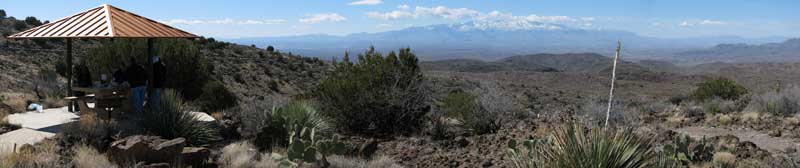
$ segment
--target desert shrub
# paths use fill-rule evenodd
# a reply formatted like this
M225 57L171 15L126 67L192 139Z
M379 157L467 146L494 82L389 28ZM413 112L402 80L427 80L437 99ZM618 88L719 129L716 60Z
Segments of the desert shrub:
M208 82L202 89L202 93L195 101L200 107L202 111L209 112L213 112L224 109L230 108L236 105L238 101L236 95L229 90L220 82Z
M333 156L328 159L330 163L330 168L399 168L403 167L399 165L392 159L390 157L382 156L375 157L369 160L365 160L358 158L350 158L343 156Z
M701 105L703 108L704 112L712 114L728 114L734 112L743 110L738 106L737 106L736 102L731 100L726 100L718 98L714 98L702 103Z
M497 112L490 112L481 105L478 101L478 96L459 90L451 92L440 102L440 108L447 117L458 119L465 126L477 134L494 133L499 127Z
M6 17L7 16L5 11L1 9L0 10L0 19L2 19Z
M675 95L677 96L672 96L668 99L668 103L669 102L674 105L680 105L680 104L688 101L689 100L689 96L683 95Z
M96 149L105 150L114 139L111 137L119 133L120 128L117 123L113 121L103 120L96 117L95 114L82 114L78 121L65 124L61 132L62 138L69 142L73 142L76 144L82 144L94 147ZM73 147L68 145L65 147Z
M212 66L201 54L198 46L191 41L183 39L157 39L154 45L156 48L156 55L161 57L161 61L166 65L166 74L167 78L165 87L174 89L181 93L184 98L188 100L193 100L202 94L202 87L209 81L213 80L209 74ZM101 74L111 74L118 68L124 68L128 64L131 57L135 57L139 64L146 65L147 61L147 43L145 39L116 39L112 41L103 41L100 47L93 48L88 51L87 62L93 77L97 77Z
M252 168L268 168L291 167L297 167L297 164L289 161L284 157L276 153L258 153L258 151L253 145L246 141L232 143L226 146L221 151L221 153L218 159L219 167L224 168L245 168L243 167Z
M732 154L728 152L718 152L714 154L713 158L712 163L715 168L731 168L735 167L736 159L736 155Z
M85 145L79 145L72 148L74 155L72 159L72 164L77 168L113 168L120 167L115 164L109 161L106 155L102 154L93 148Z
M58 74L54 70L45 68L45 69L40 70L36 77L33 81L34 85L34 91L39 99L64 99L66 92L66 85L58 80Z
M30 25L36 27L34 26L38 26L42 25L42 22L35 17L31 16L27 16L29 17L26 17L24 21L25 21L26 24Z
M333 119L338 128L344 131L355 133L376 135L397 134L416 132L423 126L424 117L430 109L428 102L428 95L424 88L422 73L418 65L418 59L409 48L400 49L398 54L391 52L385 57L371 47L364 53L359 55L357 63L351 62L347 53L342 61L332 63L333 69L319 84L314 94L321 104L322 112Z
M730 79L724 78L718 78L716 79L709 80L698 84L696 89L693 93L693 99L700 101L706 101L715 97L727 100L736 100L741 96L747 93L747 89L734 81Z
M800 111L800 88L796 87L791 87L789 88L781 89L778 91L772 91L757 95L752 96L747 108L752 111L765 112L780 116L790 116L796 114Z
M147 109L141 118L141 125L144 131L161 137L167 139L172 139L181 137L186 139L187 144L194 146L205 146L213 142L220 140L219 129L216 123L203 121L198 120L198 116L191 114L178 93L174 90L168 89L162 94L161 101Z
M608 104L607 100L597 99L585 99L576 113L578 119L586 126L590 126L603 125L606 118L606 114L608 110ZM618 100L613 102L611 111L609 114L609 124L623 124L626 119L624 113L625 108L626 104L623 102Z
M516 140L510 140L508 144L507 155L515 167L523 168L540 167L567 167L574 168L615 167L619 168L628 167L632 168L637 167L647 167L654 162L654 154L647 139L636 136L630 129L622 130L614 130L606 128L597 128L590 131L585 131L583 126L574 124L558 128L551 138L547 140L527 140L522 143L523 148L519 148Z
M238 111L238 117L242 123L241 130L240 130L243 137L248 138L255 138L256 134L262 130L260 129L267 127L271 123L271 119L273 108L278 108L284 106L290 102L290 99L287 97L279 95L267 95L264 100L246 100L235 108L229 111Z

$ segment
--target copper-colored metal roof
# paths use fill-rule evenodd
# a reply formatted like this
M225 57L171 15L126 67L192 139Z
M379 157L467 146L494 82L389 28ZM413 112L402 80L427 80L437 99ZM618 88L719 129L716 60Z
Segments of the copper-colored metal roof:
M111 38L115 37L134 38L196 38L198 36L172 27L158 22L106 4L68 17L21 32L12 35L7 38Z

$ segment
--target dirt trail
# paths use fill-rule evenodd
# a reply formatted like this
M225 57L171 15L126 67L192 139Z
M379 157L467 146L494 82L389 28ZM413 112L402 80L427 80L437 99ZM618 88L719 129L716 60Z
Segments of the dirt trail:
M702 138L703 136L710 137L725 135L732 135L738 137L742 141L748 141L752 142L762 149L766 150L771 153L775 154L780 153L784 153L785 150L790 147L797 149L800 146L800 142L796 140L788 138L776 137L769 136L769 135L752 130L730 130L721 128L703 127L694 126L692 127L686 127L673 130L680 133L685 133L694 138Z

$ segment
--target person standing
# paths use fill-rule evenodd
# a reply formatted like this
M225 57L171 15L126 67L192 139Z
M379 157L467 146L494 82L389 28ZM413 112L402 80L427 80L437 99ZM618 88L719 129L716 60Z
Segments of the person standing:
M149 102L153 103L151 104L156 106L160 104L160 98L162 90L164 87L166 80L166 68L165 64L161 61L160 62L160 57L156 56L157 57L153 57L153 73L152 90L150 94L150 98Z
M132 57L128 66L125 73L126 75L125 79L126 79L130 86L132 91L131 98L132 107L133 111L139 113L143 112L143 108L145 96L146 86L146 81L148 77L146 71L141 65L137 63L135 58Z

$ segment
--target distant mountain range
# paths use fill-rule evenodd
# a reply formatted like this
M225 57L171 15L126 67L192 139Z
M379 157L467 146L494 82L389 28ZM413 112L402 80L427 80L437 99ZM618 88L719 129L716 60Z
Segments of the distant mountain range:
M493 61L485 61L470 59L458 59L422 62L421 66L424 70L437 71L481 72L508 71L526 71L549 72L569 72L590 73L599 72L609 67L612 63L612 58L594 53L567 53L565 54L540 54L513 56ZM623 61L622 65L630 63Z
M794 38L778 43L770 43L755 45L739 43L735 44L720 44L710 48L681 52L676 54L676 58L688 62L696 62L700 63L707 62L800 62L800 38Z
M785 40L781 37L757 38L745 38L733 36L723 36L698 38L668 39L642 36L632 32L612 30L593 30L574 28L561 25L535 22L515 23L485 22L468 22L456 24L446 24L417 27L411 27L399 30L376 33L359 33L342 36L336 36L319 34L295 36L229 39L224 40L236 43L248 45L252 44L262 47L271 45L282 51L287 51L306 56L312 56L326 59L342 56L346 50L353 52L361 52L371 45L382 51L395 50L401 47L410 47L423 60L464 59L495 60L511 56L539 53L569 53L590 52L608 55L613 54L617 40L622 40L627 59L633 57L646 59L672 56L677 51L687 51L710 47L723 43L740 43L755 44Z

